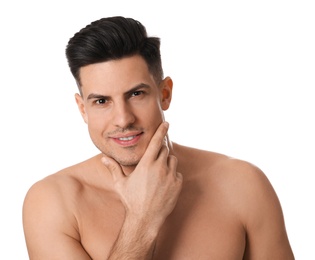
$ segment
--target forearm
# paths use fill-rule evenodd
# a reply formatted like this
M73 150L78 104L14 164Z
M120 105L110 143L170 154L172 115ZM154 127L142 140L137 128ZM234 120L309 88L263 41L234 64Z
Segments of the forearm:
M152 259L154 249L157 236L159 229L157 225L153 225L147 221L143 220L139 220L135 218L131 217L126 217L123 225L118 237L115 242L110 252L108 260L119 260L123 259L130 260L136 259L139 260L147 260Z

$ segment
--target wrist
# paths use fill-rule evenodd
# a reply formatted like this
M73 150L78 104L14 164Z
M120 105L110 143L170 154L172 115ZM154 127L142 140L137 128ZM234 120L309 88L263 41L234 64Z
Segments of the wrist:
M153 240L151 241L155 240L163 223L162 222L162 221L155 218L154 219L150 217L131 213L130 212L126 212L125 220L124 223L123 227L125 228L136 235L136 237L141 237L148 240L148 241Z

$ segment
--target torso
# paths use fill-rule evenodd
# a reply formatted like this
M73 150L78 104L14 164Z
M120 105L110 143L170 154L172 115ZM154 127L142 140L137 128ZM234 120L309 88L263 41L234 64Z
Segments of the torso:
M244 227L238 213L238 209L230 190L233 185L233 181L223 181L227 177L222 177L225 173L221 166L225 160L230 160L225 156L175 145L179 162L178 171L182 173L184 178L183 187L176 207L166 220L157 238L153 259L169 260L212 259L243 259L246 243L246 236ZM71 207L75 216L77 229L79 234L77 238L88 253L94 259L105 259L118 235L124 219L124 208L117 196L109 186L92 185L88 180L88 173L81 170L91 170L89 166L101 157L95 157L79 166L70 168L59 174L68 174L75 179L74 182L77 188L73 189L72 199L77 202ZM86 180L81 179L82 175L86 175ZM190 158L189 165L186 158Z

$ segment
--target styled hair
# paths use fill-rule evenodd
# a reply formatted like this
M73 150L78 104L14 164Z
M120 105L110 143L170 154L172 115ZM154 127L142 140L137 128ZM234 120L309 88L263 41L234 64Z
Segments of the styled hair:
M75 79L80 90L81 85L80 76L80 68L84 66L101 62L120 59L124 57L129 57L135 55L139 55L146 61L149 71L153 76L157 84L159 84L163 78L163 72L160 51L160 39L156 37L148 37L146 29L140 22L131 18L127 18L119 16L101 18L93 22L78 32L70 39L66 48L66 55L71 72Z

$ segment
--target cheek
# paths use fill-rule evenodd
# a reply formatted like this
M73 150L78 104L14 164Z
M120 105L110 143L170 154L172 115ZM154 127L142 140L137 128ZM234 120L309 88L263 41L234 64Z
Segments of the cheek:
M100 132L101 132L105 129L106 125L106 121L104 118L104 117L94 113L87 113L87 121L89 132L94 134Z
M159 100L156 100L156 101L153 107L152 105L150 110L147 110L150 112L146 112L146 119L152 126L157 127L158 127L159 124L164 121L164 113Z
M149 106L145 106L148 108L144 109L142 107L142 110L144 110L148 117L154 117L151 119L156 119L154 118L159 116L157 115L161 115L163 114L163 110L161 102L158 98L151 101Z

